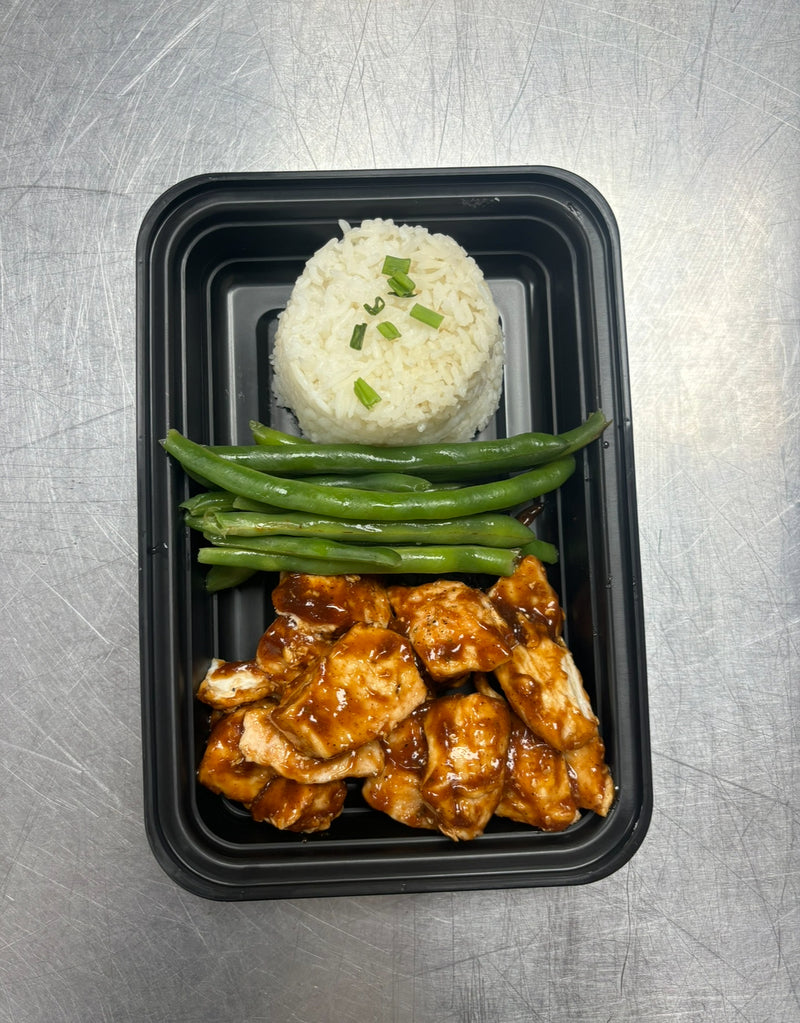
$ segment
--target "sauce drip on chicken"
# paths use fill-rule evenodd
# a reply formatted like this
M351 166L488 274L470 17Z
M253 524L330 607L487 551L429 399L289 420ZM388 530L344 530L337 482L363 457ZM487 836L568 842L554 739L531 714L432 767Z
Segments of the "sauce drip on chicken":
M213 727L197 774L200 784L246 807L255 820L302 834L326 830L343 811L349 784L357 784L368 806L409 827L437 831L457 842L478 838L494 818L506 818L545 831L562 831L577 821L584 809L605 817L614 798L614 786L596 716L571 653L563 639L564 612L539 560L525 557L512 576L500 579L486 592L446 578L413 586L385 584L377 577L284 574L272 595L276 616L261 638L251 661L212 661L196 697L211 708Z

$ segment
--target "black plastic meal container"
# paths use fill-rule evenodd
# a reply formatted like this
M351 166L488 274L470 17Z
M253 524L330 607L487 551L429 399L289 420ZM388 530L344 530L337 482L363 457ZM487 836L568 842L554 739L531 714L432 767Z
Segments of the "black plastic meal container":
M623 866L641 844L649 823L652 801L644 639L632 436L619 239L613 214L596 189L571 173L544 167L415 171L206 175L180 183L157 200L143 220L137 249L139 547L142 723L146 830L155 856L169 876L190 891L210 899L233 900L565 885L596 881ZM196 771L208 732L208 713L194 695L212 657L248 660L271 617L270 591L276 579L267 575L220 595L207 595L196 559L197 537L186 530L179 504L196 489L158 443L173 426L200 443L250 443L249 420L256 418L286 430L294 429L290 414L272 404L269 353L278 315L306 261L325 241L340 234L340 224L376 217L420 225L454 236L483 268L501 314L507 351L503 400L486 437L570 429L599 407L614 421L601 439L580 454L575 476L546 502L537 533L558 546L561 557L548 573L566 609L566 636L598 716L616 786L615 802L605 819L588 812L564 833L545 833L497 817L476 841L458 843L432 832L412 830L367 807L354 786L341 817L324 833L302 837L252 820L244 810L198 785Z

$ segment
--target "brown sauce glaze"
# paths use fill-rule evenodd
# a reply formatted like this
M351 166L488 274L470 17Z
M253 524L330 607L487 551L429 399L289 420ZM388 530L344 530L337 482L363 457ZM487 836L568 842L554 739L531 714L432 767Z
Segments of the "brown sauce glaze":
M291 616L312 630L340 634L356 622L386 626L391 618L391 611L385 587L375 578L360 576L319 576L296 573L286 573L273 592L273 606L278 614Z
M518 639L525 619L545 625L549 634L554 640L561 637L565 617L558 596L548 580L543 564L536 557L528 556L522 560L511 576L500 578L488 591L488 596L505 620L513 627Z
M276 693L280 694L285 691L298 676L311 664L329 649L333 641L330 635L313 631L289 616L281 615L276 618L262 635L257 647L255 660L259 667L269 678Z
M282 829L306 833L326 830L343 809L347 780L361 779L366 804L411 827L438 830L455 841L476 838L494 814L554 832L570 825L582 808L606 814L615 794L596 715L562 635L564 614L542 564L526 557L511 577L499 579L486 593L446 578L408 587L373 577L284 574L272 595L277 617L261 636L254 661L214 662L198 699L209 704L211 732L196 776L202 785L249 808L253 817Z
M280 775L295 781L309 783L320 783L349 778L365 777L376 774L382 766L384 755L380 743L374 740L355 749L324 760L308 757L300 753L272 722L270 707L248 709L244 716L242 733L239 742L239 749L248 760L271 768Z
M565 755L569 769L572 786L578 806L603 816L607 814L613 800L615 792L613 780L605 759L605 749L602 738L598 735L580 748L568 751Z
M561 643L553 641L543 627L537 628L528 622L526 642L515 647L511 661L496 668L495 675L511 707L533 732L558 750L564 751L582 746L597 734L597 721L580 683L579 677L571 677L567 669L574 669L568 649Z
M427 746L424 730L424 717L430 702L426 701L415 709L388 734L381 741L386 759L396 766L408 770L422 770L427 764Z
M342 812L347 792L345 781L335 781L319 784L308 784L280 777L276 777L267 783L252 804L251 813L255 821L266 821L283 830L300 833L311 833L327 830L333 822Z
M368 805L411 827L432 830L437 828L436 818L432 810L424 803L421 793L422 778L427 762L427 746L424 733L424 716L430 704L426 701L414 710L380 741L384 752L384 765L377 775L367 779L362 788L362 794Z
M271 768L248 761L239 749L239 742L242 734L245 709L243 708L222 716L211 731L197 774L198 779L204 786L217 793L244 804L249 805L267 781L275 775Z
M421 786L422 798L434 813L439 830L454 840L470 840L482 833L497 807L502 795L510 727L510 713L503 701L477 693L453 694L441 697L431 702L424 717L424 728L428 751L428 760Z
M449 580L438 580L415 587L389 586L389 597L396 615L431 679L438 683L447 682L475 671L488 671L509 658L516 641L513 631L485 594L460 582Z
M275 688L270 678L263 672L255 661L224 661L214 658L197 691L197 699L216 709L229 710L241 704L250 702L272 695Z
M406 639L392 630L375 626L356 624L337 640L329 652L307 670L273 712L272 720L303 753L312 757L327 758L357 747L386 734L428 696L427 689L417 669L413 650Z
M512 721L503 794L495 814L548 831L562 831L579 818L578 806L573 792L571 775L564 755L533 734L516 715L512 715Z

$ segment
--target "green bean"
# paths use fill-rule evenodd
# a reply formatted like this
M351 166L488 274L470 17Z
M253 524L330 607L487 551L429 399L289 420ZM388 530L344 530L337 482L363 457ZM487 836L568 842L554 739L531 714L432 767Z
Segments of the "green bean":
M416 493L393 493L389 491L362 491L345 487L318 487L311 483L271 476L225 460L208 448L182 437L176 430L171 430L163 442L165 449L179 461L188 472L194 472L211 480L214 485L237 495L296 510L304 510L338 519L375 519L394 521L454 518L512 507L560 487L575 472L575 459L572 455L552 461L514 477L450 490L433 490Z
M414 543L433 544L474 544L493 547L520 547L535 539L530 529L512 516L494 513L450 519L401 522L338 519L297 512L263 514L259 512L223 510L219 513L213 512L191 525L225 537L278 535L313 536L344 541L386 544L390 545Z
M520 553L517 549L501 548L492 548L469 545L420 545L403 548L395 548L401 556L400 563L389 570L394 573L427 573L440 575L451 573L465 574L477 573L504 576L511 575L520 560Z
M556 564L558 561L558 551L555 546L545 541L535 539L525 544L521 549L521 554L523 557L529 555L535 556L538 560L548 564Z
M264 514L276 514L283 513L283 510L264 503L239 496L234 495L233 502L233 510L260 512Z
M349 488L316 486L310 483L273 476L223 459L209 448L191 441L172 428L161 444L189 472L194 472L210 480L215 486L238 495L287 509L300 510L339 518L374 519L397 521L441 519L508 509L558 488L573 474L576 465L574 456L570 455L509 478L455 489L434 490L417 493L367 492Z
M210 567L205 578L205 587L207 591L213 593L238 586L254 575L257 570L241 566L214 565Z
M546 463L578 450L597 438L610 423L601 411L595 411L579 426L565 434L557 435L530 432L503 439L446 444L423 444L401 447L352 444L331 444L295 443L266 445L214 446L211 450L224 460L273 474L303 476L335 472L350 474L370 472L398 471L421 475L430 479L464 479L478 475L495 477Z
M611 420L606 419L602 412L594 412L583 423L571 430L563 432L558 436L567 443L564 454L572 454L580 450L599 437L611 424Z
M191 497L181 503L180 507L186 511L189 516L198 517L210 511L232 511L235 507L233 494L223 490L205 491Z
M443 546L413 546L395 549L400 556L400 562L391 566L375 566L369 574L485 574L495 576L510 576L521 560L522 552L518 549L447 545ZM327 575L352 574L365 574L364 565L348 560L333 559L329 561L269 554L242 547L214 546L201 548L197 553L200 563L250 568L266 572L287 571Z
M268 446L277 445L293 445L309 443L307 439L286 433L255 420L250 420L249 425L256 444Z
M215 546L209 546L198 549L197 559L200 564L236 568L269 573L289 571L314 575L359 575L368 573L363 562L333 559L306 558L294 555L265 554L244 549Z
M214 487L213 483L196 473L186 469L186 476L206 491L211 491Z
M203 535L211 543L217 546L230 546L250 550L269 555L319 560L335 560L361 564L361 570L386 570L397 566L402 561L395 548L374 545L366 546L353 545L323 538L283 536L265 536L253 538L236 537L235 542L213 532L205 531Z
M386 472L354 475L338 474L322 474L305 477L295 477L299 480L325 486L343 486L366 490L381 490L397 492L414 492L433 489L433 484L422 477L408 474Z
M201 515L195 515L187 514L184 518L184 524L189 528L199 532L205 532L213 522L210 514L206 513Z

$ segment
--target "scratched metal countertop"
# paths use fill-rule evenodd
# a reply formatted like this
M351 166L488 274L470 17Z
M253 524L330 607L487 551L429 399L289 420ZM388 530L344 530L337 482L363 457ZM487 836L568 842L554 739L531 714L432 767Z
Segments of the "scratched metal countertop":
M792 0L601 2L240 0L200 3L8 0L0 14L0 290L2 458L2 642L5 666L0 718L0 1018L4 1021L289 1021L293 1023L727 1020L780 1023L800 1020L799 550L798 481L800 150L800 7ZM591 885L554 889L218 904L192 896L168 879L150 852L143 828L137 617L134 251L139 224L152 202L176 181L203 172L507 165L561 166L590 180L612 205L622 240L649 674L654 810L646 842L620 871Z

